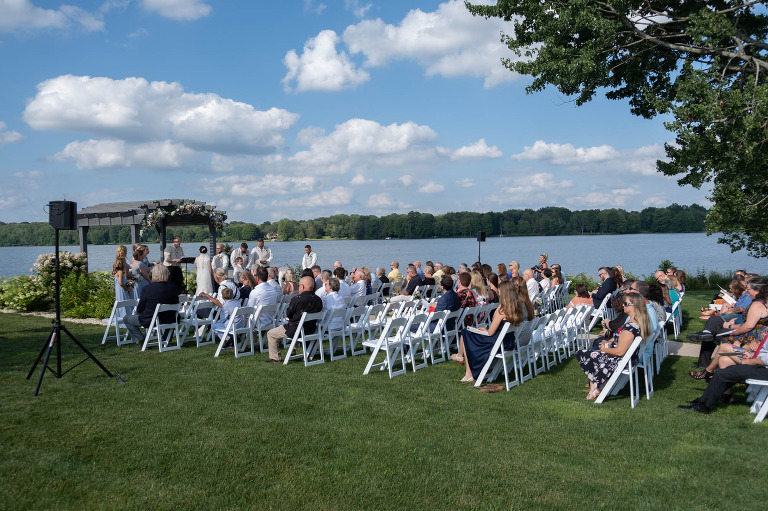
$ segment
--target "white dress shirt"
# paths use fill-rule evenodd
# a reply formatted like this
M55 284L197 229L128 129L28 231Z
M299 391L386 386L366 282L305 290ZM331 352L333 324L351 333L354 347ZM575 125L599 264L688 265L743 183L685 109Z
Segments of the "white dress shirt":
M257 308L260 306L272 305L277 303L279 296L274 286L271 285L267 282L262 282L255 287L251 292L249 296L247 306ZM258 326L262 327L271 322L273 319L274 314L261 314L259 317L259 322Z

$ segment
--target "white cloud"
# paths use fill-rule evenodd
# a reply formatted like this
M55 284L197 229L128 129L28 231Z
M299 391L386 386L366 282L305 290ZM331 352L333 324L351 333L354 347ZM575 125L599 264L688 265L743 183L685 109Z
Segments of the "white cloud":
M620 154L617 150L608 145L584 148L576 148L570 144L547 143L538 139L532 147L526 146L523 152L512 156L514 160L545 160L557 165L572 165L596 162L617 158Z
M350 188L341 186L335 186L332 190L318 193L307 196L295 197L289 200L273 201L272 205L279 206L285 206L297 208L312 208L347 205L352 201L354 191Z
M55 159L62 161L73 160L79 169L91 169L116 167L133 168L176 168L181 166L185 160L193 156L195 152L179 144L175 144L169 141L144 143L135 145L127 144L121 140L90 140L83 142L78 141L69 143L63 150L55 155Z
M24 172L13 172L12 176L23 180L34 179L40 179L43 175L41 171L35 170Z
M350 185L354 186L358 186L372 183L371 179L367 178L362 174L359 173L354 175L350 182Z
M0 120L0 147L6 144L19 142L23 140L24 136L20 133L16 131L12 130L6 130L6 124Z
M558 180L553 174L542 172L543 173L526 174L518 178L509 179L508 186L501 186L500 193L491 193L491 199L503 202L508 203L512 200L521 200L528 204L535 200L542 204L553 203L553 200L562 200L557 194L561 193L566 197L572 193L569 189L574 187L574 182L570 180ZM497 184L497 187L502 185Z
M410 186L413 182L413 177L410 175L404 175L399 178L399 179L403 184L405 187Z
M584 195L576 195L568 197L565 201L575 209L582 209L597 208L601 209L612 208L624 208L627 206L636 206L636 199L632 198L642 193L635 188L625 188L621 189L616 189L606 192L594 192Z
M314 38L309 39L304 46L302 56L298 56L294 49L287 52L283 61L288 71L282 81L286 90L290 91L292 82L296 82L295 91L319 90L324 91L337 91L354 87L369 80L369 74L362 70L358 70L345 52L336 50L336 44L340 41L338 36L333 30L323 30Z
M290 176L270 174L266 174L262 176L255 175L246 176L240 175L223 176L215 178L202 180L204 188L207 193L226 196L235 196L262 197L266 195L283 195L297 193L312 192L315 188L317 180L312 176Z
M382 66L392 60L411 59L423 66L428 76L439 75L446 77L475 76L484 78L484 87L492 87L502 82L515 80L518 76L501 65L501 58L516 58L500 40L499 34L503 30L509 33L512 25L499 19L487 19L472 16L461 0L451 0L440 5L434 12L424 12L419 9L411 10L397 25L385 24L381 19L365 20L346 28L342 37L352 54L363 53L366 58L366 65L371 67Z
M421 150L438 136L431 128L410 122L399 124L394 123L387 126L365 119L351 119L341 124L337 125L332 133L327 135L320 130L314 129L303 130L296 138L309 145L309 149L298 152L288 159L288 164L305 168L315 168L318 173L345 173L356 164L375 165L394 165L402 163Z
M666 194L656 194L647 197L642 201L642 205L646 207L664 207L670 204L667 199Z
M24 119L32 128L41 130L80 131L90 132L98 137L121 139L131 142L158 142L170 137L172 142L183 144L192 149L228 153L262 154L271 152L284 143L283 132L291 127L298 119L298 115L275 107L265 111L255 110L251 105L224 98L212 93L204 94L187 94L179 83L151 82L135 77L118 80L101 77L63 75L38 84L38 93L28 104L24 112Z
M193 21L209 15L211 7L201 0L142 0L142 5L145 10L155 12L164 17L179 21Z
M364 18L369 10L373 7L373 3L363 3L359 0L345 0L345 8L350 11L358 18Z
M46 9L38 7L28 0L0 0L0 31L10 32L17 31L29 31L43 29L67 29L73 26L79 26L87 32L103 30L104 24L101 15L88 12L78 7L69 5L62 5L57 9Z
M315 2L315 0L303 0L304 8L305 12L311 12L316 14L320 14L327 8L326 4Z
M438 152L448 155L453 160L482 159L491 158L501 158L503 155L496 145L489 147L483 137L476 142L472 144L452 151L446 148L438 148Z
M379 209L390 208L395 204L391 197L386 193L379 193L377 194L372 194L369 198L367 204L368 207L375 208Z
M445 190L445 187L442 185L434 182L430 182L418 188L419 192L427 194L432 194L441 192Z
M457 183L456 184L460 186L460 187L469 188L474 186L475 184L474 180L470 178L466 178L455 182Z

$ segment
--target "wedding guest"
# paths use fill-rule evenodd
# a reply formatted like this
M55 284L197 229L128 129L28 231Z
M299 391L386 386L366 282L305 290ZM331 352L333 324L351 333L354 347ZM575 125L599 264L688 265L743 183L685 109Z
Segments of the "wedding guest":
M284 283L282 289L282 295L291 295L295 294L299 292L299 286L295 278L293 270L287 269L283 275L283 279ZM313 291L314 289L314 283L313 285Z
M158 304L178 304L178 294L176 286L168 281L170 276L169 267L158 264L151 268L151 282L144 289L135 313L126 315L123 320L134 342L141 344L144 338L141 332L141 327L148 328ZM159 323L166 324L177 322L176 311L166 311L159 314Z

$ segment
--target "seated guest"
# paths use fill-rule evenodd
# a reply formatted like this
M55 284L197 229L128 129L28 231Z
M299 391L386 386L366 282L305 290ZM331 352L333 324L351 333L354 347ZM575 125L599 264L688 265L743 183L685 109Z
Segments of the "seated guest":
M576 306L585 304L588 305L592 305L593 301L587 289L586 285L582 284L577 284L574 288L575 294L574 298L571 300L567 306L567 308L572 308Z
M534 279L534 273L532 269L525 269L522 277L526 285L528 297L532 303L540 291L539 283Z
M392 291L396 293L400 291L400 285L399 283L403 280L403 276L399 270L399 262L394 260L391 264L391 270L388 276L389 281L393 283L393 287Z
M465 373L462 382L474 382L479 376L488 359L504 323L507 322L514 326L518 326L523 322L533 317L534 312L530 302L520 298L512 282L500 283L499 292L500 304L488 329L481 328L480 330L487 333L477 333L464 328L461 333L459 359L463 353L466 360ZM515 337L514 332L508 332L503 340L505 350L512 350L515 346Z
M303 277L299 283L299 294L292 298L286 312L288 323L269 330L267 334L269 350L269 357L267 362L277 363L281 363L280 346L284 337L293 337L296 332L302 316L303 312L312 313L321 312L323 307L323 301L314 294L314 280L309 277ZM304 333L309 334L314 333L316 328L316 321L312 321L304 323Z
M370 270L367 266L363 266L359 269L363 271L363 279L365 284L366 290L365 295L369 295L373 294L373 276Z
M675 303L679 301L679 296L670 279L664 279L660 284L664 298L666 312L671 313L673 307Z
M746 291L746 281L741 278L734 278L729 285L729 288L735 301L733 305L724 302L718 315L724 320L729 320L736 319L739 325L742 321L742 314L751 303L752 299ZM702 319L708 319L708 317Z
M323 270L321 273L321 280L322 284L320 288L316 289L315 294L322 299L328 294L326 284L332 276L331 270Z
M433 267L426 265L428 266L425 266L423 271L424 275L423 281L423 285L428 285L433 286L436 284L435 280L433 276L434 270L433 272Z
M478 305L476 298L476 296L470 286L472 278L470 273L466 272L459 273L459 283L457 293L460 303L461 308L474 307ZM467 315L464 320L464 327L474 324L474 319L473 315Z
M548 259L548 255L545 253L539 255L539 263L531 268L534 273L534 277L538 283L540 279L541 281L543 269L548 268L548 264L547 263Z
M278 293L282 295L282 287L279 282L279 273L278 268L273 266L268 268L268 283L274 287Z
M436 283L440 283L441 279L444 274L443 269L443 265L440 261L436 261L433 267L434 269L433 278L435 279Z
M511 261L509 264L509 269L508 276L511 280L511 278L521 276L519 273L519 263L516 261Z
M382 284L386 284L390 283L389 279L387 276L383 267L378 267L376 271L377 275L377 277ZM389 296L389 292L390 290L391 289L388 288L384 289L382 295L385 296Z
M231 289L222 286L221 291L221 297L223 301L220 314L216 322L213 323L212 328L216 331L223 332L226 328L235 311L240 305L239 301L233 299L234 295ZM234 328L241 328L245 325L242 316L236 318Z
M553 264L550 269L552 273L552 277L551 282L552 285L564 285L565 279L562 274L561 268L558 264Z
M732 361L739 361L717 371L712 378L702 396L684 405L678 407L682 409L689 409L702 413L710 413L713 406L724 398L732 386L748 379L768 380L768 344L765 337L752 355L743 355L739 358L729 357ZM731 401L726 397L727 403Z
M490 273L487 278L488 292L487 303L499 303L499 290L498 288L499 284L499 280L498 276L494 273Z
M338 292L340 288L338 279L331 277L325 285L327 294L323 299L323 310L331 310L346 309L347 305L343 297ZM343 328L343 318L334 318L329 325L330 329L335 330Z
M350 285L346 281L347 271L343 267L339 267L334 269L333 273L334 277L338 279L340 284L340 288L339 293L345 299L351 296L351 289Z
M128 314L124 316L123 320L133 341L139 344L143 342L143 337L140 327L148 328L158 304L178 304L178 290L175 284L169 282L170 272L167 266L156 264L151 268L151 282L144 287L135 314ZM165 324L175 323L177 319L175 311L160 312L159 319L160 323Z
M685 285L687 280L687 276L683 270L678 270L674 272L674 277L678 280L678 285L677 290L681 293L685 293Z
M249 271L244 271L239 274L240 278L241 286L239 290L242 303L246 303L252 290L256 287L257 283L255 278Z
M539 279L539 284L542 290L548 290L551 286L551 281L552 273L549 268L546 268L541 271L542 276L540 280Z
M458 310L461 306L459 298L455 291L453 289L453 281L448 275L444 275L441 279L440 284L444 292L437 301L434 311L439 311L446 310L450 312ZM451 318L446 325L446 329L451 330L455 328L455 319Z
M598 289L594 290L591 294L593 301L593 305L596 309L600 306L604 298L615 291L617 287L617 285L613 279L609 274L609 267L600 267L598 271L598 276L601 278L602 282Z
M216 307L222 307L223 301L221 294L222 286L231 289L233 292L234 299L239 299L239 290L235 284L230 280L227 277L226 271L221 268L217 268L214 272L214 280L218 285L219 290L213 295L202 293L199 295L212 301ZM198 309L198 317L207 318L210 311L210 307L205 309Z
M366 284L364 278L364 273L361 269L357 269L352 275L352 285L349 286L350 292L350 296L353 298L361 297L366 295Z
M500 276L506 274L507 274L507 272L506 267L504 263L498 263L497 266L496 273Z
M283 279L284 283L282 287L282 295L291 295L296 294L299 292L298 288L299 286L295 280L294 271L288 268L283 275ZM314 284L313 289L314 291Z
M475 299L478 305L486 305L488 297L487 287L485 283L484 279L482 275L479 271L471 271L470 274L471 279L470 284L472 291L475 295Z
M276 288L268 283L269 275L266 267L257 265L252 266L252 273L255 277L256 285L249 294L247 306L256 308L276 304L280 296ZM261 328L272 322L274 318L274 314L260 313L258 320L258 327Z
M321 267L318 265L313 265L311 269L313 274L313 277L315 281L315 293L319 289L325 287L321 277L322 273Z
M719 316L712 316L705 324L705 329L701 332L687 335L689 340L701 342L703 352L706 343L713 343L718 350L723 350L723 343L728 343L754 353L759 344L768 333L768 308L765 303L768 298L768 285L760 278L747 281L747 292L754 299L744 314L744 321L740 324L736 324L735 320L725 321ZM696 379L710 379L720 362L719 357L715 356L703 371L690 372L691 376ZM730 332L728 335L717 338L718 334ZM710 348L710 344L705 347Z
M598 397L604 386L617 367L619 362L629 348L636 336L647 337L651 332L651 328L644 299L636 292L619 295L624 297L623 308L629 314L629 319L615 335L612 341L601 341L598 351L588 350L580 350L576 352L576 357L590 382L590 391L587 396L587 400L593 400Z
M406 284L404 289L397 295L391 298L390 302L408 301L412 299L412 296L418 287L422 285L422 280L418 275L415 266L409 265L407 269L406 278Z

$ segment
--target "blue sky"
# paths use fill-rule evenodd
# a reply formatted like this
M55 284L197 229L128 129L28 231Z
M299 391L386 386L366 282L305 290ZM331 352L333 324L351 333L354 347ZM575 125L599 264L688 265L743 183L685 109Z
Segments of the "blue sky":
M524 89L530 80L505 70L499 58L513 56L499 41L500 31L512 32L507 23L470 17L461 2L414 1L302 0L282 2L191 0L117 0L77 2L77 6L42 0L0 0L0 222L45 221L44 205L50 200L73 200L80 208L105 202L181 198L203 200L227 211L229 219L259 223L284 218L304 219L341 213L385 215L413 210L435 213L464 210L485 211L556 205L575 209L619 207L632 210L675 203L709 205L705 191L682 186L655 171L655 159L664 157L663 144L674 139L659 119L645 120L631 116L625 103L598 98L579 108L553 89L527 96Z

